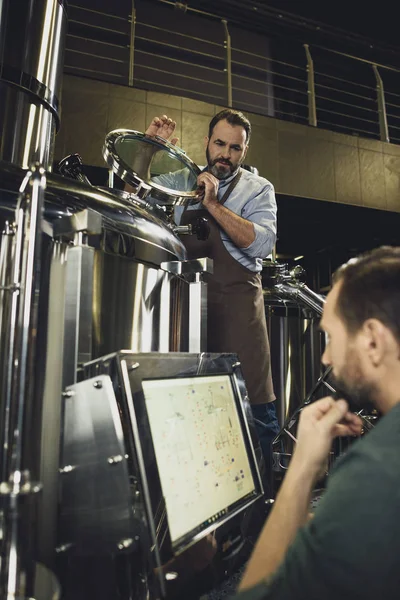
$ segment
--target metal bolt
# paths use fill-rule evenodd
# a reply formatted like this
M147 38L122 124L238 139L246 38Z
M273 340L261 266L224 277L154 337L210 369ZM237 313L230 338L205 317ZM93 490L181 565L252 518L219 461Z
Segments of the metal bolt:
M123 456L121 455L116 455L114 456L110 456L107 460L110 465L118 464L119 463L123 461Z
M121 550L128 548L132 545L133 541L133 539L131 538L127 538L122 540L117 544L118 549Z
M100 389L104 386L103 385L102 381L98 380L94 382L93 385L96 389Z
M55 548L56 553L62 553L68 551L73 545L73 543L65 543Z
M171 581L177 579L178 577L178 573L173 571L165 573L165 578L167 581Z
M140 365L138 362L135 362L131 364L128 368L129 371L137 369Z
M67 398L69 398L75 395L75 392L72 390L68 390L62 393L62 397Z
M61 474L68 473L76 469L76 466L71 465L67 465L59 469L59 471Z
M242 362L239 361L235 362L232 366L232 368L236 368L241 366L241 363Z

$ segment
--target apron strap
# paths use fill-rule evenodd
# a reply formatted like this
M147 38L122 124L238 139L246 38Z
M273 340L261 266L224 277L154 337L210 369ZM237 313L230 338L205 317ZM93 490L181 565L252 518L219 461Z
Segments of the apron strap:
M228 187L223 196L219 202L222 206L224 204L230 195L237 185L241 177L242 173L241 169L239 168L238 172Z

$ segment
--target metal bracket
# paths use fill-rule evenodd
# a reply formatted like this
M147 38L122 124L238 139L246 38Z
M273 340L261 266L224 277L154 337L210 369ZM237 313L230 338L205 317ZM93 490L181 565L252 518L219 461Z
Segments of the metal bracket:
M206 273L213 274L213 259L206 257L196 259L181 261L169 261L160 263L160 268L165 271L183 277L189 281L191 280L198 281L201 274Z
M84 209L84 210L62 218L55 221L54 226L54 236L72 236L77 233L85 233L88 235L97 235L101 233L102 229L102 216L94 210L88 209Z

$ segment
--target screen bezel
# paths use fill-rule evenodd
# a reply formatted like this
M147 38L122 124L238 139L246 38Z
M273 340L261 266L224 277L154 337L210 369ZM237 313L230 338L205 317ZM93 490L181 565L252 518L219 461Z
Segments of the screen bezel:
M179 549L183 546L185 546L192 540L196 540L197 535L202 536L203 532L214 526L219 519L223 520L225 516L228 517L244 504L253 499L256 495L256 484L248 451L242 431L242 426L238 412L231 376L227 374L203 374L189 377L158 377L142 379L142 386L148 382L163 382L166 386L170 383L181 381L185 381L189 385L197 380L202 383L211 382L214 378L214 383L226 383L229 387L228 397L232 400L233 407L238 420L240 430L251 476L252 489L230 504L209 515L206 520L188 530L185 534L175 538L171 538L171 543L173 550ZM160 465L157 459L157 452L155 446L153 432L152 434L152 441L157 463L158 473L160 480L161 487L163 487L162 478L160 474ZM152 427L149 417L149 408L148 403L147 390L144 389L144 397L145 401L147 418L151 429ZM171 536L172 529L167 500L165 501L167 517ZM168 392L172 388L168 388Z
M120 364L126 392L128 409L133 427L134 444L140 459L144 492L147 497L148 518L153 521L153 531L160 555L161 564L178 555L263 497L263 489L244 408L246 401L246 391L236 355L229 354L213 355L195 355L175 353L165 355L149 353L134 356L120 354ZM226 512L218 516L207 526L203 524L173 542L170 535L165 503L163 495L154 446L150 434L150 426L142 382L148 380L195 378L208 377L213 375L226 375L230 383L234 401L253 479L254 491L227 508ZM160 517L164 512L164 518Z

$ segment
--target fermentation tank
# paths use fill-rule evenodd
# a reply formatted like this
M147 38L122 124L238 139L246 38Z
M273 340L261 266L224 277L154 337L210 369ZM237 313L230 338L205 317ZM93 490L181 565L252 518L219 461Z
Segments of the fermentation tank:
M319 324L324 298L307 287L302 280L305 274L300 266L290 271L287 264L265 260L263 264L262 278L267 324L271 349L271 364L274 387L277 400L278 419L281 427L288 417L301 405L321 374L321 359L324 347L324 337L319 328Z

